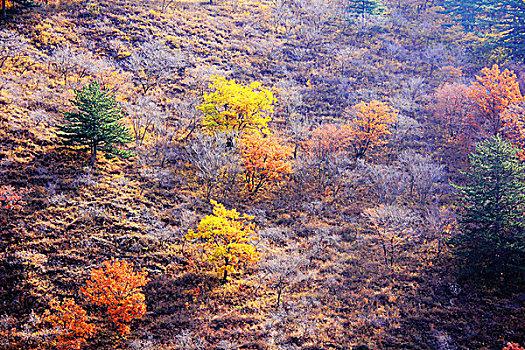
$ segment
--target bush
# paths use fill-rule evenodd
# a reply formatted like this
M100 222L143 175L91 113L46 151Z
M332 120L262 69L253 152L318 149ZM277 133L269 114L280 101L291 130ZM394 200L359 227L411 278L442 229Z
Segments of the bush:
M112 323L118 327L118 332L122 335L130 333L130 327L127 323L135 319L141 318L146 313L145 297L142 291L142 287L146 285L149 280L146 277L148 272L134 272L132 263L114 259L103 263L103 267L91 271L91 279L86 282L86 287L81 288L81 292L89 301L98 306L106 307L106 313Z

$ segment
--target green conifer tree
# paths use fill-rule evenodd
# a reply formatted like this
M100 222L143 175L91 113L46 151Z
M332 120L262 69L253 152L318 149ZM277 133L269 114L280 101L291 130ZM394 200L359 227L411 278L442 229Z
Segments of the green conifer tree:
M99 84L92 80L88 85L84 86L83 89L75 91L76 97L69 101L78 108L78 112L63 112L64 116L65 124L58 126L58 135L66 145L79 145L88 146L90 151L90 165L94 167L98 150L102 150L124 158L132 155L130 152L117 149L114 145L124 144L133 141L128 129L120 123L123 113L121 108L115 100L115 97L108 92L100 88Z
M463 186L453 185L458 193L463 210L460 216L460 221L462 232L453 240L460 257L464 258L467 270L487 276L503 275L515 277L522 276L525 263L525 165L521 164L517 155L518 149L498 135L479 143L475 151L470 157L470 170L463 173L467 179L467 184Z
M487 26L487 15L491 0L443 0L442 4L445 9L443 12L448 14L459 23L468 31L478 31Z
M491 15L494 21L496 30L496 38L495 45L508 49L510 55L515 58L525 62L525 0L506 0L506 1L497 1L492 8Z
M384 11L384 7L380 0L345 0L345 6L348 12L359 14L380 14Z

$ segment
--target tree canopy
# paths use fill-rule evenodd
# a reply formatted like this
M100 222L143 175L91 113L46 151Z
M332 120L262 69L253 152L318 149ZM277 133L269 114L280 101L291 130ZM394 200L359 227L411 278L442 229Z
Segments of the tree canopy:
M98 150L101 149L107 152L123 157L128 157L132 155L130 152L118 149L113 146L127 143L133 140L129 133L128 129L120 122L123 116L122 109L116 101L114 96L102 89L96 81L92 81L81 90L75 90L76 97L69 101L78 108L76 112L64 112L64 124L58 126L58 136L63 140L66 145L75 145L88 146L90 151L90 166L95 165Z
M486 275L498 276L505 273L507 277L516 276L519 269L524 266L525 258L525 165L521 164L517 155L519 150L498 135L477 144L476 150L470 157L470 169L464 173L468 181L464 186L454 185L463 209L460 220L462 230L460 235L454 240L459 254L465 261L467 269Z

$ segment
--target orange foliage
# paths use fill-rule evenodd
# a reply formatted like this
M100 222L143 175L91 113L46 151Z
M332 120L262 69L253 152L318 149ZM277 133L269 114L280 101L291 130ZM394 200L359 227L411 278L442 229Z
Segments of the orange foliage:
M53 311L53 315L48 309L44 314L44 322L49 322L53 327L57 327L60 329L60 333L56 340L56 344L59 349L80 349L83 344L86 343L86 338L88 338L95 333L95 327L91 324L87 322L88 318L84 309L77 305L73 299L66 299L61 303L55 299L54 299L49 302L50 307Z
M141 318L146 313L145 297L142 292L142 288L149 281L146 277L148 272L143 271L137 273L133 271L133 264L123 261L114 259L103 263L103 267L91 271L91 279L87 281L86 287L80 289L83 295L93 303L98 306L107 307L107 314L110 319L118 328L119 333L122 335L130 333L130 327L126 324L137 318Z
M385 138L391 134L389 127L397 121L398 111L384 103L374 100L369 103L362 102L353 107L354 116L349 125L345 126L349 129L351 136L351 143L354 149L356 158L360 158L364 156L367 151L386 143Z
M326 159L329 155L341 153L343 151L348 147L351 141L351 134L349 128L340 127L340 126L332 124L325 124L312 131L310 140L306 144L307 149L310 154L318 159Z
M489 132L494 135L502 131L505 125L513 122L510 114L504 114L511 105L516 104L523 100L516 75L512 72L506 69L502 73L497 65L493 65L492 69L486 68L481 70L481 76L476 76L477 81L472 84L472 88L469 95L475 102L477 110L488 125Z
M0 209L6 209L4 210L15 209L21 209L25 202L22 201L22 197L26 190L20 190L16 191L12 186L0 186Z
M525 350L525 349L518 344L517 343L509 342L507 344L502 350Z
M282 179L284 174L289 174L293 172L291 164L289 160L292 155L292 148L282 144L282 140L278 137L270 135L264 137L257 133L247 134L240 142L241 144L240 152L241 151L242 162L245 169L247 185L250 192L255 193L267 183L271 181L278 181Z

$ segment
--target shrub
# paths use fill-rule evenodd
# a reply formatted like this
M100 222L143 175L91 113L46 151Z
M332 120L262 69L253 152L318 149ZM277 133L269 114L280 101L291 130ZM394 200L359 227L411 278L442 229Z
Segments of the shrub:
M86 343L86 339L93 335L95 332L95 328L93 324L88 323L88 318L84 309L77 305L73 299L64 299L63 303L54 299L49 302L49 305L52 311L46 310L43 321L49 323L54 327L58 327L60 333L56 339L56 346L60 349L80 349L82 345Z
M81 288L81 292L89 301L98 306L105 307L107 315L112 323L118 327L118 332L122 335L130 333L130 326L126 323L130 323L134 319L141 318L146 313L145 297L142 291L142 287L146 285L149 280L146 277L148 272L134 272L132 263L114 259L103 263L103 267L91 271L91 279L87 281L85 287Z

